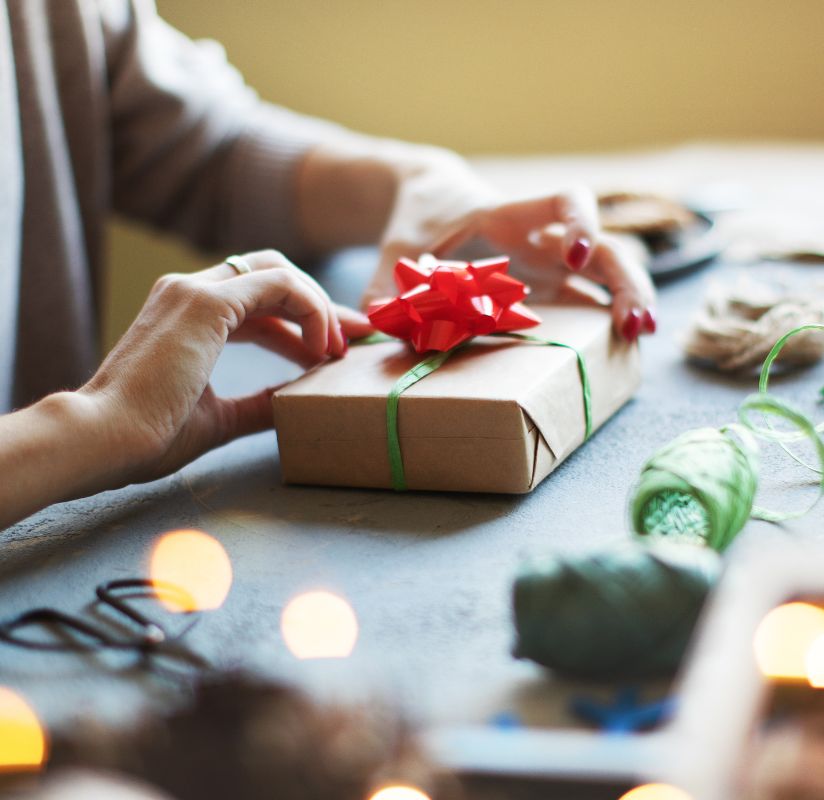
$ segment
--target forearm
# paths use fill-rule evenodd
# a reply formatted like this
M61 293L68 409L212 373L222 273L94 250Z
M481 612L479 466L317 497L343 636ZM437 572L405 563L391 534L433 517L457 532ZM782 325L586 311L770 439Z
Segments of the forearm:
M300 167L297 189L298 222L303 240L313 252L328 252L345 246L379 243L391 225L396 235L417 242L427 237L429 222L435 223L447 213L469 213L489 196L492 191L483 185L464 160L450 151L391 140L354 135L334 144L318 146L306 155Z
M86 495L115 484L118 468L117 453L112 453L104 433L97 429L95 405L92 399L79 393L64 392L47 397L28 408L0 417L0 530L53 503Z

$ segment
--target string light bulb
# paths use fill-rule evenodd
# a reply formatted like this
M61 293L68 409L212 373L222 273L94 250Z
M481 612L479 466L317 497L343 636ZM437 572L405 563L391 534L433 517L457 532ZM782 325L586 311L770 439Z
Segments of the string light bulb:
M812 604L801 602L790 602L772 609L764 618L759 625L754 638L754 649L756 661L761 672L766 678L784 680L806 680L808 676L808 656L811 646L819 637L824 636L824 610Z
M210 535L198 530L177 530L165 534L156 542L151 555L149 573L156 586L156 598L170 611L180 613L218 609L223 605L231 588L233 578L231 562L222 544ZM172 586L174 591L164 590L164 583Z
M354 610L344 598L327 591L313 591L301 594L292 599L284 609L281 620L282 635L290 652L298 659L317 659L346 658L351 655L358 637L358 623Z
M38 771L46 762L48 745L45 731L34 711L22 697L7 687L0 686L0 772Z
M690 796L682 790L670 785L661 783L652 783L640 786L633 789L621 796L620 800L691 800Z
M399 785L395 785L382 788L370 796L369 800L431 800L429 796L420 790L411 786Z

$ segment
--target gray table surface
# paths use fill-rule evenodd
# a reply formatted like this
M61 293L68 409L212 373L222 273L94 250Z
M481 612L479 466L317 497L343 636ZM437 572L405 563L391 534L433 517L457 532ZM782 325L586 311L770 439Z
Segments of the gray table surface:
M564 723L565 686L529 663L513 660L509 587L523 558L552 551L569 552L618 542L628 537L627 499L643 461L658 447L688 428L731 422L741 399L756 387L752 376L724 377L685 363L678 342L710 279L731 274L732 268L718 264L661 287L659 334L642 342L644 381L635 398L531 494L517 497L375 491L282 486L274 433L261 434L220 448L167 479L49 508L0 534L0 616L7 617L33 606L52 605L72 612L87 608L98 582L144 574L148 555L159 534L174 528L201 528L219 539L231 556L235 583L224 607L205 616L187 637L191 646L219 666L248 668L301 684L321 697L387 698L422 725L483 721L507 709ZM20 689L51 727L83 713L124 721L139 708L168 702L169 683L139 670L130 657L57 655L19 651L0 643L0 683ZM287 651L278 626L283 606L297 591L324 587L348 597L360 622L360 637L352 657L344 661L300 662ZM241 393L291 377L296 371L280 359L247 346L230 346L218 364L213 382L220 393ZM338 260L325 279L334 296L354 303L374 257L362 250ZM821 370L811 369L780 383L782 393L813 409L812 398L823 381ZM805 522L780 528L751 523L744 537L784 536L822 521L817 510ZM783 465L773 475L789 487L798 474Z

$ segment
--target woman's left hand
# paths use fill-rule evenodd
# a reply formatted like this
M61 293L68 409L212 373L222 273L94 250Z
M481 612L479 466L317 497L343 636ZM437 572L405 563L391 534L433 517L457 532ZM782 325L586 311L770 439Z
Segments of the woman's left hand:
M541 295L556 295L566 287L570 277L577 274L605 287L611 295L614 328L628 341L656 330L655 290L638 252L618 237L600 232L595 196L583 187L516 202L505 202L459 159L447 156L433 161L428 167L406 177L401 184L390 220L383 235L380 266L365 296L365 302L396 293L391 274L399 257L416 258L427 251L444 258L469 240L480 238L497 251L509 255L529 273L523 276Z

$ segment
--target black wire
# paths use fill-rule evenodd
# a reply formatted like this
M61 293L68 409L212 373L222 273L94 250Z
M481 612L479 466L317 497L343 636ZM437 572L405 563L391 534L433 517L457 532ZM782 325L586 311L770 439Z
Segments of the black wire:
M154 655L185 662L199 670L208 671L212 667L208 661L182 644L181 639L199 622L197 617L176 636L170 636L162 625L136 609L118 592L124 589L152 589L151 593L143 592L136 596L141 597L161 594L182 600L181 605L191 603L191 598L185 590L171 583L136 578L110 581L97 586L95 592L99 601L138 625L142 632L137 636L130 638L116 638L103 626L94 624L81 617L50 608L39 608L28 611L0 624L0 641L26 649L57 652L97 652L105 650L133 651L142 655L149 666L165 673L179 675L178 671L158 668L150 657ZM38 641L19 635L20 631L37 626L52 627L67 640L62 642ZM71 634L78 634L92 641L77 641Z

